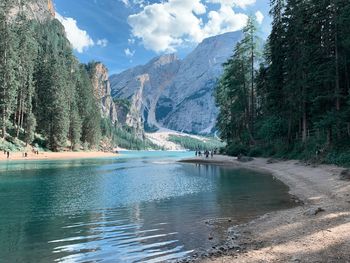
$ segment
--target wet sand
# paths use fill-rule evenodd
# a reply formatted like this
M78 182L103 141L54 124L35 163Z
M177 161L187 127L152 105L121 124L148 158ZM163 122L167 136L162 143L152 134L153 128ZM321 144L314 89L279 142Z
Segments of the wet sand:
M245 163L238 162L235 158L224 156L216 156L212 159L198 158L187 159L182 162L237 166L271 173L290 187L290 193L300 199L304 204L295 208L271 213L265 215L244 225L233 226L228 233L228 240L236 244L229 249L226 247L209 252L203 257L197 260L206 263L222 263L235 262L239 263L272 262L340 262L350 262L350 182L341 180L339 175L345 169L340 167L328 165L311 166L305 165L297 161L271 161L261 158Z

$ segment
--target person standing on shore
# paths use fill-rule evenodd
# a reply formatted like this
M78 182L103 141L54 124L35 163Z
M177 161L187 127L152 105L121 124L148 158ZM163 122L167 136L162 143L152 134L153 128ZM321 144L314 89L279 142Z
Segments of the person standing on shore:
M7 151L7 159L11 158L10 157L10 153L11 152Z

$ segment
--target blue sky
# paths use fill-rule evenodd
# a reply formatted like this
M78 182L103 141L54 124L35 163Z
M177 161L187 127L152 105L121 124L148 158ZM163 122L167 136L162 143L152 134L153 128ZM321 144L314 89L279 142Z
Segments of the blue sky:
M204 38L226 32L238 30L244 25L247 15L254 14L261 20L261 31L264 36L268 35L271 20L268 15L269 5L269 0L161 0L157 1L131 0L56 0L55 5L58 19L64 24L68 37L74 48L76 56L84 63L94 60L105 63L112 74L117 73L134 66L144 64L152 58L160 54L177 52L181 58L187 54Z

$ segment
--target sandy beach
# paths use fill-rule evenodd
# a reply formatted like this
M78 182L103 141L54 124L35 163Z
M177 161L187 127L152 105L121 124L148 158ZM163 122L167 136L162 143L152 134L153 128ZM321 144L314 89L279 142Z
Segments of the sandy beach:
M275 161L259 158L247 163L238 162L235 158L224 156L216 156L212 159L195 158L183 160L185 162L236 166L268 172L290 187L290 193L300 199L304 203L296 208L270 213L265 215L244 225L232 226L229 232L228 240L235 243L235 248L223 252L218 251L210 252L199 261L206 263L222 263L235 262L240 263L273 262L333 262L341 263L350 262L350 181L340 180L340 174L345 168L328 165L308 166L296 161Z
M0 161L23 160L58 160L73 159L106 158L115 157L118 155L117 154L109 152L40 152L39 155L29 152L27 157L24 157L22 152L11 152L10 154L10 158L7 158L7 155L2 152L0 154Z

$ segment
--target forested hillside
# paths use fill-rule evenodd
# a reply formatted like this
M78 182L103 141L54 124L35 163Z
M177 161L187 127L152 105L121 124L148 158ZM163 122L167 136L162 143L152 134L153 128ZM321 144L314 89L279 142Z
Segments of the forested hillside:
M271 4L272 30L264 49L260 49L259 31L252 17L244 31L244 38L236 47L233 55L225 65L225 71L217 87L216 99L221 111L217 123L223 139L227 140L228 144L226 151L231 154L243 154L312 159L341 164L350 164L350 108L349 104L350 44L350 4L348 0L305 1L291 0L273 0Z
M25 147L31 145L35 147L57 151L65 149L76 150L100 149L109 150L116 146L134 149L143 149L152 146L142 138L138 138L132 131L118 126L114 103L111 99L108 78L108 70L100 63L93 62L88 65L80 64L73 53L71 45L67 39L62 24L54 18L54 12L51 1L37 0L23 1L5 0L0 3L0 144L0 150L13 151L21 150ZM95 67L105 69L96 73ZM32 12L39 9L41 13ZM41 8L30 8L37 5Z
M89 148L97 146L100 138L100 119L98 106L93 94L92 86L85 66L80 64L73 55L71 46L65 36L63 27L56 19L48 19L44 22L40 22L34 19L29 19L26 15L24 2L20 9L19 14L14 17L9 17L9 13L15 2L8 0L1 1L0 18L0 112L1 137L12 142L19 138L28 144L35 143L55 151L68 146L74 149L83 143Z

